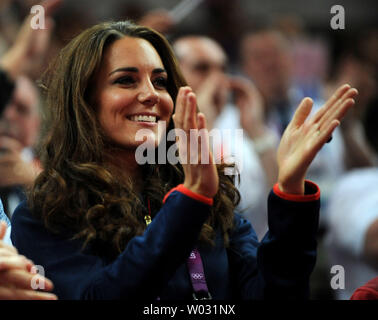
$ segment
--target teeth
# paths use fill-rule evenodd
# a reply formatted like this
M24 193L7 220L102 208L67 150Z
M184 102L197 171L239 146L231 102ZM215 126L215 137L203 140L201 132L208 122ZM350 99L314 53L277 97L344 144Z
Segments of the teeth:
M156 116L139 115L134 115L136 116L132 116L129 118L131 121L142 122L156 122Z

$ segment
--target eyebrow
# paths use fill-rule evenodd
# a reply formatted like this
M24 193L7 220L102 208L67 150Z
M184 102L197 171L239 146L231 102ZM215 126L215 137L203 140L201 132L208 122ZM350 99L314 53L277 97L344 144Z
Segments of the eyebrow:
M120 68L116 69L109 73L109 76L117 72L131 72L138 73L139 71L139 69L135 67L122 67L124 68ZM154 74L167 73L165 69L161 68L156 68L151 72Z

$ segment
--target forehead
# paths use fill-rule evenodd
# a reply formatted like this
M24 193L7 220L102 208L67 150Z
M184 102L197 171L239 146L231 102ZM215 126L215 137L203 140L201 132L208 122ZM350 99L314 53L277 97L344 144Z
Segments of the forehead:
M207 62L214 64L222 65L226 64L227 59L225 54L222 48L215 42L205 38L200 38L198 39L191 39L185 40L182 44L183 48L183 58L187 61L191 63Z
M285 48L284 44L284 40L277 34L273 32L268 32L264 33L247 36L244 42L244 47L245 49L250 51L251 52L259 50L262 51L273 50L271 49L278 50L284 50Z
M146 40L139 38L128 37L126 36L114 42L106 49L101 66L102 70L111 72L115 69L122 67L136 66L141 69L145 68L147 69L164 68L161 58L155 48Z

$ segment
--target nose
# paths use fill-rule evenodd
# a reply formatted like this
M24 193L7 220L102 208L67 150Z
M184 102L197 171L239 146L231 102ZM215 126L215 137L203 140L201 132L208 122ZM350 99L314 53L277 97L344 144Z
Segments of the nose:
M138 97L137 97L139 102L147 106L152 107L156 105L159 101L159 96L155 89L153 85L150 81L146 81L141 88L140 92L138 93Z
M12 121L12 120L16 119L17 115L17 112L14 103L11 102L5 109L3 113L3 114L2 118L8 121Z

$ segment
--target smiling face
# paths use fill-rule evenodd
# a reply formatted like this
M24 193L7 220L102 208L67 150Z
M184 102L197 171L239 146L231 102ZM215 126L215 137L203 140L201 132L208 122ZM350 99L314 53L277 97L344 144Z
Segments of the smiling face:
M167 90L168 78L159 54L149 42L140 38L133 38L127 36L112 43L106 50L98 73L95 79L93 100L96 106L100 123L107 137L115 144L120 147L133 150L143 142L134 140L139 129L149 129L150 133L147 139L153 139L156 147L160 141L162 137L158 135L158 121L165 121L168 126L173 110L173 101Z

